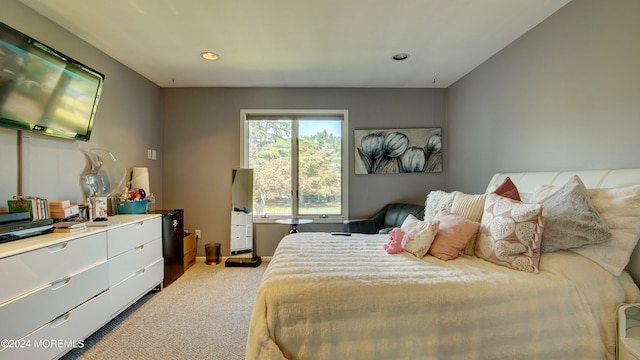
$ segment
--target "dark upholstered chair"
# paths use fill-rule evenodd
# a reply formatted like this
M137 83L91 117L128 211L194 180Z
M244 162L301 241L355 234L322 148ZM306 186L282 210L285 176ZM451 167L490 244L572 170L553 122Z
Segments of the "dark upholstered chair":
M395 203L387 205L371 218L346 220L343 223L343 231L351 233L361 233L370 234L387 233L395 227L400 227L409 214L413 214L417 218L423 220L425 207L422 205Z

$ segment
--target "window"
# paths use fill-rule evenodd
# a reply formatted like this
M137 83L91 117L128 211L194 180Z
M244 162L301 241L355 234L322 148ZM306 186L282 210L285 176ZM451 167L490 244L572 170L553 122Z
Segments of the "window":
M253 202L254 218L264 218L303 217L322 222L340 222L346 218L347 210L347 176L348 172L347 153L347 120L348 112L344 110L241 110L242 130L242 162L244 167L254 168L254 198Z

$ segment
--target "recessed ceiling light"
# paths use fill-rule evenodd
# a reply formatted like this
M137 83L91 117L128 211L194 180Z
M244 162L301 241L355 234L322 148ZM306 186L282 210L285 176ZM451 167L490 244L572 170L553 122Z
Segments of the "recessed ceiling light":
M394 55L392 58L397 61L402 61L408 59L410 55L407 53L401 53Z
M215 53L211 52L203 52L199 55L204 59L214 61L219 59L219 55Z

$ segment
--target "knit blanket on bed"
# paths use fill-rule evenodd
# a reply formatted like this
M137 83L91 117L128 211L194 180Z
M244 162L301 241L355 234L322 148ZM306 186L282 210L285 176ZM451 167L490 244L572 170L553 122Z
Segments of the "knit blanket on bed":
M287 236L280 243L263 277L252 316L245 359L518 359L615 359L616 309L622 303L640 301L640 292L627 273L615 277L593 262L578 254L567 251L542 254L539 274L526 273L499 266L469 255L445 262L430 256L419 259L407 253L391 255L384 252L383 245L389 238L385 235L332 236L325 233L300 233Z

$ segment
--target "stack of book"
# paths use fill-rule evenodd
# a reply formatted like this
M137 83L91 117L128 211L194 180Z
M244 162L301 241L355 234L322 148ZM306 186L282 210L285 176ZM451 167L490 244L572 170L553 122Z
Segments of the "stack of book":
M53 232L58 233L67 233L85 230L86 228L85 223L77 222L58 222L53 224L54 227Z
M49 207L51 218L56 219L65 219L79 214L79 209L78 205L72 205L69 200L57 200L49 202Z
M49 205L47 199L37 197L27 196L14 196L13 199L7 200L9 212L28 212L31 216L31 220L40 220L50 218L49 209Z

